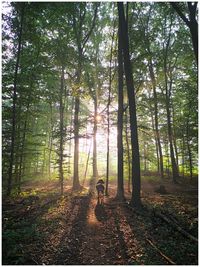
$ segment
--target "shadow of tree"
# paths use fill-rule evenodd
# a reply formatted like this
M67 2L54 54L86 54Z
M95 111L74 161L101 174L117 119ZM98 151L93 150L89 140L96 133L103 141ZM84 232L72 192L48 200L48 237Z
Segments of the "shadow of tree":
M59 246L57 247L57 251L52 260L54 265L77 265L81 264L80 254L79 252L82 242L84 229L86 224L88 210L91 197L90 195L78 198L77 199L77 204L79 207L78 213L72 223L72 228L70 232L71 233L68 233L64 232L61 239L60 240Z
M106 211L104 206L99 204L97 204L95 208L95 215L98 221L102 221L100 222L108 220L108 215Z

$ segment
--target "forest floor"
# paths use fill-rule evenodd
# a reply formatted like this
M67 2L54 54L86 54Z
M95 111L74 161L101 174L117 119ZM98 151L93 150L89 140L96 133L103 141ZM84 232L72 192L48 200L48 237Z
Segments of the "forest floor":
M158 184L152 181L142 181L142 198L143 208L139 210L132 209L127 203L120 203L115 200L116 187L111 185L108 198L107 196L103 206L97 205L96 195L87 187L79 193L73 193L69 186L65 186L65 193L63 197L59 196L57 182L35 183L24 185L22 196L12 199L3 199L2 233L3 237L3 264L22 265L111 265L166 265L170 264L185 265L198 265L198 189L197 185L184 184L174 185L168 181L164 183L167 193L163 194L155 192ZM130 200L131 194L126 191L126 199Z

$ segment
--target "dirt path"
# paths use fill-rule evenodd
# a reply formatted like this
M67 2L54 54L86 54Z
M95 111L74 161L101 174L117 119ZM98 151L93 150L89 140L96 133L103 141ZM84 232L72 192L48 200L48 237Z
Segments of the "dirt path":
M153 244L176 264L197 264L197 245L184 237L158 218L144 210L142 214L129 210L127 206L116 202L114 199L116 188L111 188L109 198L105 198L105 202L103 206L97 205L96 194L88 194L88 190L80 193L74 194L66 188L66 195L62 198L49 194L42 199L41 197L35 198L35 202L31 203L25 201L19 204L20 210L16 208L14 214L11 209L6 215L6 219L5 230L11 233L19 234L16 246L19 245L17 252L13 255L13 259L7 257L6 251L4 257L6 260L4 264L16 262L21 254L23 265L33 264L42 265L150 265L165 265L170 263L147 241L151 240ZM159 208L166 207L173 214L178 216L176 218L186 230L191 225L191 234L195 235L196 231L195 220L197 216L195 206L196 200L186 204L186 200L183 196L173 195L169 195L163 196L152 192L149 194L143 194L143 202L148 203ZM32 230L34 224L35 228L32 234L28 233ZM5 247L7 252L9 247Z
M159 257L156 253L147 243L145 237L147 235L143 218L139 217L135 214L130 214L130 211L124 207L119 205L111 199L106 198L104 206L97 205L95 196L86 196L84 197L77 197L70 203L66 204L62 217L63 221L58 226L53 234L51 233L45 243L43 254L38 263L48 265L46 264L63 265L86 265L90 264L95 265L126 265L130 264L137 265L145 264L147 259L155 264L166 264L166 261Z

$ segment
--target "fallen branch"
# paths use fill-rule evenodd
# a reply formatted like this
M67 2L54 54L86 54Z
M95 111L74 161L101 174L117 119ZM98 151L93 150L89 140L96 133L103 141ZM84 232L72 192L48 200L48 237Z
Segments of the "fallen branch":
M176 223L174 219L173 218L173 222L164 215L159 212L156 212L156 211L152 209L151 211L158 217L162 219L162 220L166 222L173 227L179 232L183 235L189 239L193 241L198 242L198 239L190 234L184 230ZM127 207L136 213L142 216L144 216L144 214L138 210L135 209L129 205L127 205Z
M167 223L172 226L183 235L191 240L196 241L194 242L198 242L198 239L190 234L184 230L177 224L174 222L173 222L164 215L158 212L154 212L156 216L157 216Z
M150 239L146 238L147 242L158 252L161 256L171 264L174 265L175 265L177 264L173 261L167 256L158 248L157 248L155 244L153 244L153 243Z

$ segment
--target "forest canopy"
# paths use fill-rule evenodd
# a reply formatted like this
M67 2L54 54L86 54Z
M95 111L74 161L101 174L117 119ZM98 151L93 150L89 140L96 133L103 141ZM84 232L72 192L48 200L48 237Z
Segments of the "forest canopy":
M6 265L83 265L87 264L103 265L165 265L194 265L198 264L198 18L197 2L131 2L18 2L2 2L2 241L2 262Z
M117 138L120 128L122 137L122 155L124 177L130 188L131 164L131 132L129 111L132 104L126 89L125 76L122 72L123 99L121 104L122 123L119 128L118 81L119 77L118 66L118 13L116 3L108 2L96 3L76 2L3 2L2 37L2 156L3 188L8 195L12 192L20 192L21 185L24 181L38 179L59 179L62 193L64 181L72 183L74 189L80 188L86 177L102 175L114 179L117 175ZM191 180L197 173L197 148L198 144L197 133L198 128L197 119L198 102L197 97L197 60L195 48L195 29L197 3L128 2L125 8L129 46L130 65L133 79L139 150L140 168L143 173L152 172L157 173L162 177L171 177L175 183L182 177L189 176Z

